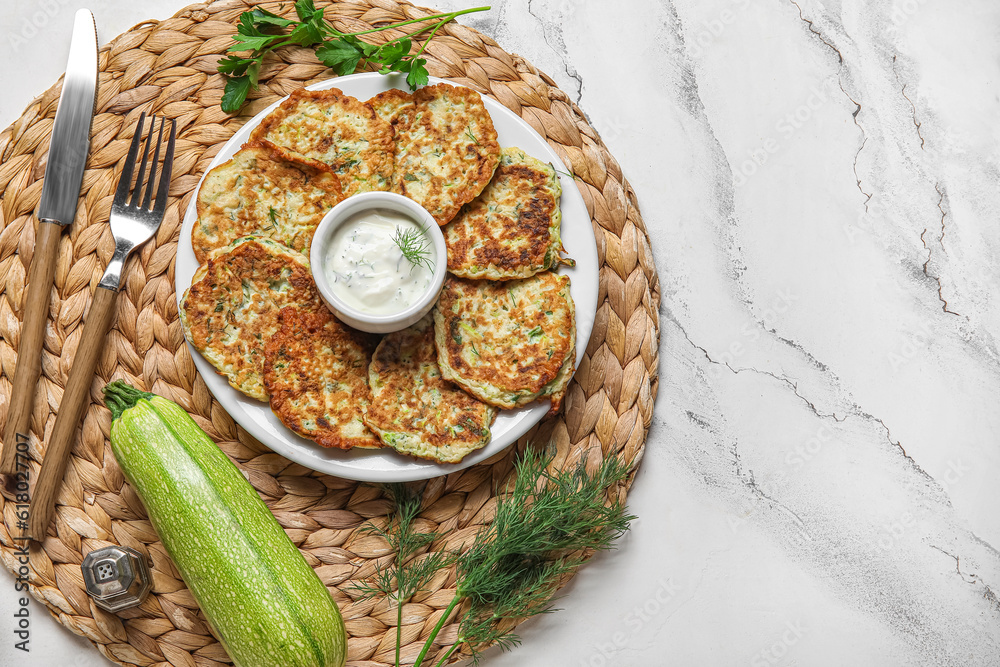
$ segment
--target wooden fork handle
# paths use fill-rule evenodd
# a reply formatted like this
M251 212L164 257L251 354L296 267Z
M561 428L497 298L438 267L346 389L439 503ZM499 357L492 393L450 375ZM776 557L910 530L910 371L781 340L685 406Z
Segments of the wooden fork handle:
M11 401L3 434L3 450L0 459L0 473L13 474L16 470L16 446L18 442L27 442L31 414L40 371L45 325L48 314L51 290L63 226L58 223L39 221L35 246L29 271L28 281L23 303L23 324L21 329L16 366L11 393Z
M96 366L101 354L114 311L117 291L98 287L95 292L56 418L31 499L27 536L40 542L44 539L53 514L56 494L63 477L72 447L76 430L83 412L89 403L89 396Z

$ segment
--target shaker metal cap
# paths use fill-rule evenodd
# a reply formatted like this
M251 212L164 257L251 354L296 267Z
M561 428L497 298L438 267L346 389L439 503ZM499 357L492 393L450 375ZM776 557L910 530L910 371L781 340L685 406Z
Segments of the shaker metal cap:
M81 565L86 590L98 606L110 612L116 612L141 604L153 585L148 567L143 557L130 547L108 546L88 553Z

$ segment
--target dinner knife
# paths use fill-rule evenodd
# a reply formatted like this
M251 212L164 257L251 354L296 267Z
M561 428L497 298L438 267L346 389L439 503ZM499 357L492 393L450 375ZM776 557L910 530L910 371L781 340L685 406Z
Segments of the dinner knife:
M98 61L96 24L92 13L85 8L76 12L66 71L51 136L40 202L37 210L38 226L23 304L23 322L7 420L3 433L3 450L0 459L0 473L13 474L16 470L16 449L20 446L27 447L31 413L41 365L41 353L61 233L74 219L90 142L90 132L96 97Z

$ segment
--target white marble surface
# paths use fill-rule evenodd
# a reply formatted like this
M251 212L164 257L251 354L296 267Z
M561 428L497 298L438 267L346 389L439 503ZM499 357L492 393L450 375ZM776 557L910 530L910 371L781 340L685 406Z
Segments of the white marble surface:
M663 291L660 395L643 465L629 500L639 518L618 551L597 558L565 589L561 611L522 626L523 647L487 662L499 666L780 665L1000 665L1000 585L1000 436L998 330L1000 166L1000 5L989 0L710 0L502 0L467 22L552 75L588 114L635 187L656 255ZM0 15L0 61L6 62L0 121L5 127L63 68L65 36L78 0L5 0ZM106 665L102 657L34 607L31 655L12 652L11 576L0 578L0 666ZM104 41L146 17L164 18L183 6L181 1L91 0ZM471 4L441 0L442 10Z

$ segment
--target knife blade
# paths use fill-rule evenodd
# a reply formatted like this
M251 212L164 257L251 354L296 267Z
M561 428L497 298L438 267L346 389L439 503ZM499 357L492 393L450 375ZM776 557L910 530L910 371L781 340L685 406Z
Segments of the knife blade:
M30 419L40 369L41 353L59 242L63 228L74 220L90 143L90 130L96 102L98 59L96 24L92 13L84 8L76 12L66 71L52 131L40 202L36 214L39 221L23 304L23 321L7 420L3 433L3 450L0 459L0 473L12 474L17 471L17 451L27 458Z

